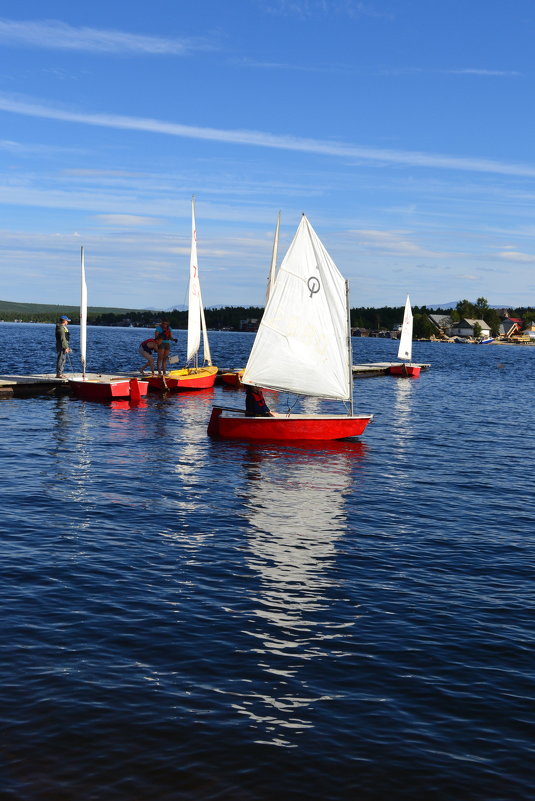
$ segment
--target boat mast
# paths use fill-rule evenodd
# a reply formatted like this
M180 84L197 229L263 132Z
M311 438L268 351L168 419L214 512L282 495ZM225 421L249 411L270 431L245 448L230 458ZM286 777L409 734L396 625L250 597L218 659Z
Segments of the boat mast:
M350 405L350 413L353 417L353 383L352 360L352 351L351 328L349 293L349 281L345 280L346 294L347 322L347 343L348 361L349 383L350 397L349 395Z
M85 274L84 247L81 245L81 280L80 303L80 357L82 366L83 380L86 380L86 363L87 309L87 288Z

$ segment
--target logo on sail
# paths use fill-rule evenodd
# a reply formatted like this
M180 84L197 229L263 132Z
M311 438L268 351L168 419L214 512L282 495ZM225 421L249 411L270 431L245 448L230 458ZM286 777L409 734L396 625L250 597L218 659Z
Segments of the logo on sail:
M320 282L318 278L314 276L312 276L308 279L307 284L308 289L310 292L310 299L312 296L320 291Z

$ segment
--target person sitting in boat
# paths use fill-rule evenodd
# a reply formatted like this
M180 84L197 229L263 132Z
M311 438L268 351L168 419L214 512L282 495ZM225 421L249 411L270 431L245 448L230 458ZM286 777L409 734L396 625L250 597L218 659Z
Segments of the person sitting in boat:
M246 416L251 417L256 417L260 416L265 417L274 417L275 415L268 407L264 398L262 390L258 387L247 385L246 388Z
M171 342L177 342L177 339L172 337L172 332L169 326L169 321L166 319L162 319L161 323L156 328L154 336L158 343L158 349L157 366L158 374L166 374L167 361L169 356L170 346Z
M154 375L154 358L153 353L158 353L158 342L154 337L150 337L142 342L139 347L139 355L145 359L145 363L139 368L139 371L143 376L145 369L150 368L151 372L151 375Z

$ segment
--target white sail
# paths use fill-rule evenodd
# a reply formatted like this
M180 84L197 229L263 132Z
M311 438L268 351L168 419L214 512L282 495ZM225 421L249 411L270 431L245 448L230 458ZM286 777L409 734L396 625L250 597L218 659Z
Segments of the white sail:
M190 264L189 291L188 300L188 325L187 348L187 362L196 357L200 344L201 318L201 299L199 278L198 273L196 231L195 214L195 201L192 197L192 230Z
M305 395L343 400L349 400L351 396L349 354L349 326L346 282L327 252L304 214L296 234L279 269L272 294L265 310L243 377L243 383Z
M276 268L278 253L279 234L280 222L280 211L279 211L273 246L272 255L266 290L266 298L265 303L267 304L272 293L276 276Z
M80 357L82 368L84 376L86 371L86 359L87 337L87 287L85 275L84 246L81 246L81 281L80 304Z
M409 296L407 296L404 313L404 316L401 331L397 358L406 361L411 361L412 357L413 316Z

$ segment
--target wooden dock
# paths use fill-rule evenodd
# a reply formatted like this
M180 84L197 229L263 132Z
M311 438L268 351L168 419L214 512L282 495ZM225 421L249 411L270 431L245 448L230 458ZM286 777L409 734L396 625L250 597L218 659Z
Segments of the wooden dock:
M79 379L82 375L78 373L69 374L63 379L56 378L54 373L50 374L26 375L0 375L0 399L14 397L28 397L38 395L50 395L69 394L71 390L68 378ZM389 366L400 362L379 362L373 363L353 365L352 371L354 378L360 378L387 375ZM138 372L126 373L105 374L97 373L85 373L88 379L101 378L105 379L116 378L141 378ZM218 371L218 379L223 372L230 372L234 368L220 369ZM431 364L418 364L422 371L430 368Z
M55 374L23 375L0 375L0 398L21 397L26 397L45 394L49 395L70 394L71 390L68 378L77 379L81 378L81 372L68 374L64 379L57 379ZM135 377L140 378L139 374L118 374L106 374L86 373L86 379L131 378Z

